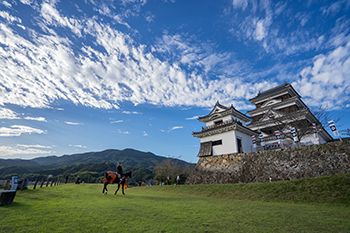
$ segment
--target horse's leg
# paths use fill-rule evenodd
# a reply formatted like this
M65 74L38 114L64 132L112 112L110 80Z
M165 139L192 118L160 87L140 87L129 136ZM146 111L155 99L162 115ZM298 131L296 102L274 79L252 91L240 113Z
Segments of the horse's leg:
M124 187L125 183L123 183L122 186L122 194L125 195L124 191Z
M115 195L116 195L120 188L120 183L118 183L117 190L115 191Z
M108 191L107 187L108 183L104 183L103 192L104 193L107 194ZM106 193L105 192L106 190Z

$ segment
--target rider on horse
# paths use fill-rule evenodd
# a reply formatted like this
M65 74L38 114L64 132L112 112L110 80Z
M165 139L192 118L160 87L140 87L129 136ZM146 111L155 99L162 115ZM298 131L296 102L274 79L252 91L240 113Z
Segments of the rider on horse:
M120 184L122 187L122 194L125 195L124 191L124 187L126 182L126 177L123 173L123 170L122 165L120 162L117 167L117 173L118 179L119 179L117 183L118 183L118 186L116 192L115 190L115 195L116 195L120 188Z
M124 173L123 174L123 169L121 164L119 163L117 167L117 171L116 172L112 171L107 171L104 176L103 181L104 187L103 185L103 190L102 192L107 194L107 188L108 184L118 184L118 187L115 193L116 195L119 190L121 184L122 186L122 192L124 195L124 189L128 187L127 186L126 180L127 178L132 176L132 172L131 171Z
M117 167L117 174L119 178L121 178L123 174L123 170L122 165L120 162Z

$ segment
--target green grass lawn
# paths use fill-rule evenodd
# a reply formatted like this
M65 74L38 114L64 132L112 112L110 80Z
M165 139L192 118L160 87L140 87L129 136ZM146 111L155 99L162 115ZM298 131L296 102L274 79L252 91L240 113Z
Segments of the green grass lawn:
M0 208L0 232L147 232L294 232L350 232L350 175L311 179L298 181L247 184L211 185L194 185L130 188L126 190L126 195L113 195L114 187L109 187L110 192L107 196L101 193L102 185L83 184L79 185L63 185L19 192L13 205Z

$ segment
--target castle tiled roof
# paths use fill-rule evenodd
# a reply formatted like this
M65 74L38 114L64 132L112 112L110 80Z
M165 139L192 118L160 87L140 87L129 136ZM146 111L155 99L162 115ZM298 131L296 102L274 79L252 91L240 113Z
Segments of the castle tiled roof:
M252 102L258 101L258 100L266 98L275 94L278 93L288 90L290 90L294 93L295 93L299 98L300 96L293 87L290 83L285 83L280 85L262 92L259 92L257 96L249 100Z

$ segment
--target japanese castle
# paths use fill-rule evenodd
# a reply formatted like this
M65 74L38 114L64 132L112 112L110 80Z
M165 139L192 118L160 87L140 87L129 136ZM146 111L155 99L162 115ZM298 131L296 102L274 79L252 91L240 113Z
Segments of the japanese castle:
M247 112L251 116L248 116L237 110L232 105L228 107L217 102L209 114L198 118L205 125L200 132L193 132L193 136L200 138L200 150L198 156L202 156L221 155L225 154L254 152L258 150L262 150L288 148L301 145L321 144L333 140L326 130L301 99L301 97L292 86L291 84L287 83L262 92L255 97L249 100L255 105L255 109Z

